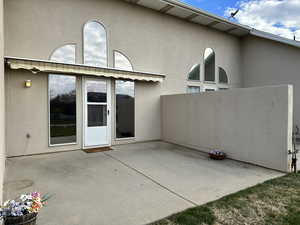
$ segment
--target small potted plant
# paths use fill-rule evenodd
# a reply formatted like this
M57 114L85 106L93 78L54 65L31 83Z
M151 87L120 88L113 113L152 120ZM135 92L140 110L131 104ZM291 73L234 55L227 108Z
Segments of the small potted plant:
M222 160L226 158L226 154L223 152L219 150L213 150L209 152L209 155L211 159L218 160Z
M41 197L40 193L36 192L31 192L33 193L25 194L21 195L18 199L6 201L0 209L0 216L4 221L4 225L36 225L36 221L38 213L40 210L45 204L49 198L48 194Z

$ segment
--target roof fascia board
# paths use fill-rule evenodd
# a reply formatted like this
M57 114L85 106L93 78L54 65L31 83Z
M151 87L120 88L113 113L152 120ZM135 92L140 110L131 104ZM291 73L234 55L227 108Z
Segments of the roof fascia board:
M285 38L280 36L265 32L254 29L253 28L250 32L250 35L266 39L285 44L295 47L300 48L300 42Z

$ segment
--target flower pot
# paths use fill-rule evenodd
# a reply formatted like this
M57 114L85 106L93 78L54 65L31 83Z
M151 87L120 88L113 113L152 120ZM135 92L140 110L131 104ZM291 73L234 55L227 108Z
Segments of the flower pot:
M36 225L37 213L31 213L23 216L13 217L5 217L4 221L4 225Z
M209 156L211 159L218 160L222 160L226 158L226 154L223 152L216 150L209 152Z
M209 154L210 158L216 160L224 160L226 157L226 155L221 155Z

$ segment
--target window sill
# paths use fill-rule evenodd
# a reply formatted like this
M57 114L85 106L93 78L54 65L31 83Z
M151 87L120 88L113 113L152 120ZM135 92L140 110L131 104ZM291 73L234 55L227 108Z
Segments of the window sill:
M127 141L134 140L137 138L135 137L129 137L127 138L115 138L115 141Z
M79 143L75 142L77 143L73 143L59 144L49 144L48 147L60 147L67 146L76 145Z

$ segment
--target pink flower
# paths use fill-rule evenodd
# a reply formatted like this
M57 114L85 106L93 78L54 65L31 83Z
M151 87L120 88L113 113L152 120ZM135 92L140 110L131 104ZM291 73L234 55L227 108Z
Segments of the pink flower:
M31 195L33 198L40 198L40 193L38 192L32 192Z

